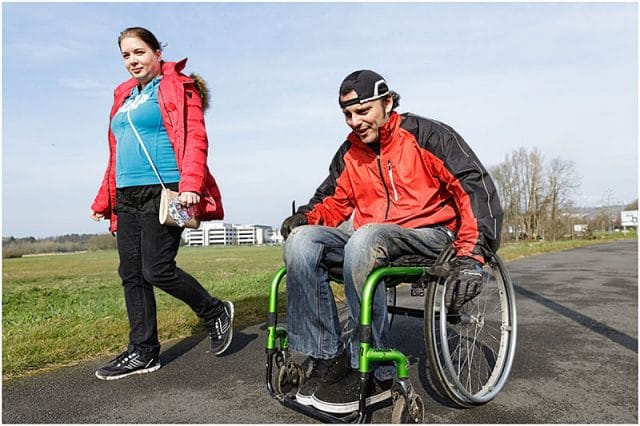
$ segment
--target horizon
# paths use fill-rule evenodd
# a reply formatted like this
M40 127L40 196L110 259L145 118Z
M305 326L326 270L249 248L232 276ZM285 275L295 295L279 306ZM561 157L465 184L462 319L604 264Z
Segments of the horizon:
M35 238L37 240L52 238L63 237L71 235L100 235L109 234L109 231L97 232L99 233L85 232L81 233L75 232L71 232L63 234L56 234L37 237L32 235L23 236L5 235L2 236L3 240L12 238L19 239ZM616 213L623 211L626 206L638 200L635 200L630 203L624 204L593 206L575 206L574 210L584 210L611 209L616 210ZM224 220L215 220L211 221L201 222L203 224L211 222L219 222L236 226L268 226L279 232L280 224L275 224L277 225L258 223L241 223ZM633 209L628 211L634 211Z

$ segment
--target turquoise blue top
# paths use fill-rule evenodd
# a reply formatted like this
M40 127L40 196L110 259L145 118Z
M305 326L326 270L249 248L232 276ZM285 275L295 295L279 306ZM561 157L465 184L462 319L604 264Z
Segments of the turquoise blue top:
M165 184L179 181L180 177L174 151L166 131L162 118L158 101L158 89L161 76L158 76L144 87L141 92L137 86L133 88L129 97L113 117L111 124L111 129L116 139L116 187L120 188L134 186L159 184L159 180L153 170L127 118L127 110L132 122L146 147L162 179Z

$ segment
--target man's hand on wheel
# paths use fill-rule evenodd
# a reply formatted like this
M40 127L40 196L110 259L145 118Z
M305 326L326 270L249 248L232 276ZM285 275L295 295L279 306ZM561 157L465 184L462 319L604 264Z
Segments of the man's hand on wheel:
M302 213L297 213L289 217L284 220L280 231L282 236L286 240L293 229L299 226L307 224L306 214Z
M483 279L482 266L480 262L470 257L463 256L452 259L448 264L449 270L448 281L445 296L445 303L448 309L455 311L459 311L464 304L477 296L482 290Z

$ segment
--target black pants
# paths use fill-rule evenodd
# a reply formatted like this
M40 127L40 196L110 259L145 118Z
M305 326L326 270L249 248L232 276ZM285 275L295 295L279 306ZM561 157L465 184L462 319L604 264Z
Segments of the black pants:
M130 325L129 342L129 351L139 351L144 354L158 355L160 348L158 337L156 314L156 306L153 285L184 302L206 323L213 320L222 312L223 306L220 300L211 296L195 278L177 267L175 261L183 229L178 227L164 226L159 223L158 214L159 198L161 187L157 185L149 186L122 188L117 190L117 212L118 222L117 239L120 262L119 273L123 284L125 301Z

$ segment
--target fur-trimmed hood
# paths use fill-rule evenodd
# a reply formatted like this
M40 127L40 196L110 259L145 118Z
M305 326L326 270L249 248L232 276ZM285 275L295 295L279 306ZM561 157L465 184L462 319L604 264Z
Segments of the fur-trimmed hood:
M188 76L194 81L194 85L200 96L202 100L202 106L203 112L209 108L210 104L210 91L205 80L198 74L192 73Z
M182 72L186 65L188 59L185 58L177 62L172 62L162 61L162 74L176 74L182 78L183 80L188 78L192 80L195 88L198 92L201 98L203 112L207 110L210 105L211 96L205 80L199 74L191 73L188 77Z

